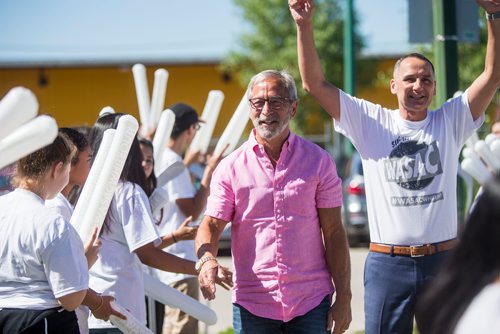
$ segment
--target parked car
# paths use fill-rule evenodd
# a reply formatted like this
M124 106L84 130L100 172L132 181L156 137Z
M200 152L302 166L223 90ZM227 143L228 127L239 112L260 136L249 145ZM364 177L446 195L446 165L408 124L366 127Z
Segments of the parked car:
M369 228L367 212L367 207L363 169L360 156L358 152L354 151L351 157L347 162L344 169L343 178L343 200L342 213L343 223L351 246L356 244L369 241Z

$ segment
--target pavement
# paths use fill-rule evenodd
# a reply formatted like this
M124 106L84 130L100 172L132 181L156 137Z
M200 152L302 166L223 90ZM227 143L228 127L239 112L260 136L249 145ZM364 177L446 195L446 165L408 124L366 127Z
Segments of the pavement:
M364 329L364 321L363 300L364 296L363 281L364 264L368 251L367 247L356 247L350 249L351 263L351 278L352 300L351 306L353 318L349 330L344 333L353 334ZM213 301L201 301L216 312L218 319L217 323L212 326L207 326L203 323L200 323L200 333L209 334L218 334L232 328L232 315L231 292L217 286L216 297ZM232 268L232 262L231 257L220 257L219 260L222 265Z

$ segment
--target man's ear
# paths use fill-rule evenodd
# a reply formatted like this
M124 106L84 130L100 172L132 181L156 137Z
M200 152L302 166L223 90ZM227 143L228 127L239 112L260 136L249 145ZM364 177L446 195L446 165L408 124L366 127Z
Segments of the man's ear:
M298 107L298 100L297 100L293 101L293 102L291 106L292 110L291 111L291 117L293 118L296 114Z
M392 94L396 94L396 83L394 79L391 79L390 82L390 90Z

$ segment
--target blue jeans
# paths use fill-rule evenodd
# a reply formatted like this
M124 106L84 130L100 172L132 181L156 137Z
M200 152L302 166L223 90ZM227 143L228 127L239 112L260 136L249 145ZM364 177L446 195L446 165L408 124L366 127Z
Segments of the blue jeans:
M235 334L272 334L276 333L293 334L328 333L326 330L327 322L327 314L330 307L330 296L326 296L319 305L304 315L296 317L287 322L265 318L254 315L238 304L233 304L233 325Z
M427 256L413 258L408 256L392 256L388 254L369 252L365 265L364 280L365 334L371 334L380 333L411 334L413 329L413 321L415 310L415 304L425 288L435 275L449 252L442 252Z

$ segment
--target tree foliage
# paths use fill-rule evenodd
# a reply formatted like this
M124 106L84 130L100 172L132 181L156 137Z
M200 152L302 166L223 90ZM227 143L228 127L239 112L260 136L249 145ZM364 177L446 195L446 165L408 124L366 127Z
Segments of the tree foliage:
M271 69L286 70L296 79L300 101L297 115L291 125L296 132L310 134L323 133L323 125L328 116L311 97L305 93L300 84L300 78L297 61L296 38L296 28L288 8L287 2L282 0L233 0L241 8L245 20L249 25L249 31L241 36L239 48L231 52L221 65L223 71L230 76L238 79L245 88L251 77L262 70ZM343 26L342 9L339 5L337 0L317 0L315 4L315 16L314 20L315 42L325 75L327 80L342 88L343 72ZM373 78L373 67L358 63L360 77L365 83L369 83L368 78ZM358 54L362 46L362 39L355 31L355 48Z

